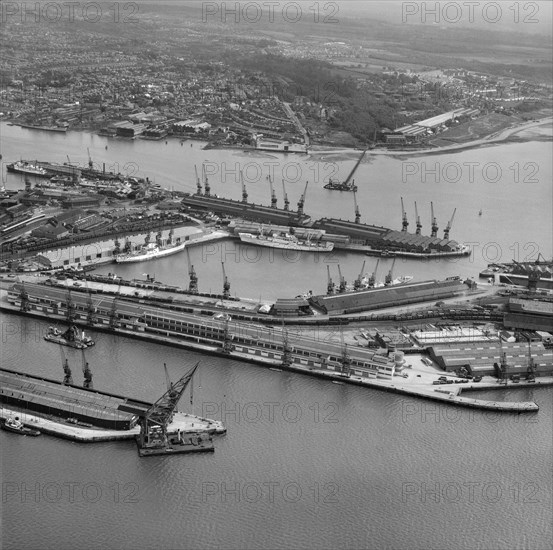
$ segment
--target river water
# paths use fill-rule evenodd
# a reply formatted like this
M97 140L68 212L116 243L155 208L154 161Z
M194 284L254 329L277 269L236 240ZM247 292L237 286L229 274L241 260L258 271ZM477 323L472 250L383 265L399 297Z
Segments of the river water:
M540 388L489 394L499 400L536 400L541 411L527 416L497 415L443 406L397 395L320 380L104 334L93 334L97 344L87 352L96 388L154 401L166 389L162 364L166 362L173 381L199 359L202 365L194 383L193 405L187 392L179 408L226 422L229 434L217 438L215 454L140 458L132 442L85 445L48 437L24 438L0 432L3 483L2 544L4 548L354 548L386 549L442 548L549 548L552 535L552 390ZM552 255L551 184L550 129L544 129L524 141L454 153L402 159L374 155L361 165L355 177L363 222L401 228L401 195L414 228L413 203L416 199L425 235L429 226L429 203L433 200L441 230L457 207L451 238L475 244L471 258L436 262L397 261L395 274L411 274L419 280L456 274L476 277L488 261L535 258L538 250L547 258ZM194 167L205 161L214 193L240 199L241 188L232 171L238 163L246 172L248 194L255 203L269 204L268 170L274 163L278 198L282 205L281 172L286 171L288 195L294 205L309 179L306 210L314 219L325 215L353 219L353 196L322 190L323 180L335 170L344 178L355 162L355 152L334 164L331 153L315 162L308 157L201 150L201 143L119 141L83 133L51 134L0 125L3 163L22 158L86 164L88 146L94 162L121 169L127 164L167 188L195 191ZM296 258L259 256L230 242L191 251L202 290L220 289L220 261L224 258L233 293L244 297L269 299L295 295L308 289L323 293L326 285L326 264L339 262L350 281L359 272L363 257L338 254L327 260L306 254ZM62 379L60 348L41 339L47 323L3 314L1 364L15 370ZM145 270L166 282L187 284L186 256L178 255L151 263L122 267L121 274L140 277ZM78 352L64 349L79 384L81 359ZM9 174L6 187L22 188L22 180ZM366 270L373 269L375 260L368 257ZM253 173L256 165L265 169L258 177ZM501 181L493 181L498 167L502 173ZM301 174L293 183L292 170Z

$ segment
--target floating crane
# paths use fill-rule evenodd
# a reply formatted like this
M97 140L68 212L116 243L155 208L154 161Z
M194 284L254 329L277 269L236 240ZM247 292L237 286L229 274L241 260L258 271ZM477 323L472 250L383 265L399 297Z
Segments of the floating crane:
M205 166L206 165L202 164L202 171L204 182L205 192L205 196L209 197L210 195L210 188L206 170L205 171Z
M169 386L168 390L147 410L141 423L141 431L138 441L139 453L142 455L152 451L158 450L167 451L170 447L168 438L167 429L173 418L178 403L199 365L199 362L175 384L171 383L166 373Z
M361 271L358 276L358 277L354 282L354 290L360 290L362 286L362 280L363 274L365 269L366 261L364 261L362 267Z
M224 277L223 288L223 298L226 299L230 298L230 283L225 271L224 262L220 262L222 263L223 277Z
M277 208L277 199L275 191L272 183L271 177L269 174L268 178L270 186L271 194L271 207L273 208Z
M84 378L83 387L91 390L93 386L92 381L92 375L91 371L89 367L89 363L86 361L84 349L81 350L82 356L82 367Z
M282 180L283 191L284 197L284 210L288 212L289 208L290 203L288 199L287 192L286 192L284 180Z
M377 262L374 270L369 278L369 287L374 287L376 283L376 275L380 260L381 259L377 259Z
M196 178L197 194L198 195L202 195L202 187L200 179L198 173L196 165L194 166Z
M402 217L402 232L407 232L408 227L409 223L407 219L407 215L405 211L403 202L403 198L401 197Z
M418 213L417 204L415 200L415 204L416 224L416 233L417 235L421 235L422 224L420 220L420 217Z
M360 213L358 205L356 198L356 192L357 191L353 190L353 194L355 209L355 223L358 224L360 223Z
M305 188L303 193L300 197L299 201L298 202L298 213L300 216L303 215L304 211L303 210L305 202L307 189L308 185L309 182L306 182Z
M341 269L339 264L338 263L339 280L340 278L339 287L339 293L343 293L346 292L347 288L347 283L345 279L342 274Z
M393 270L395 265L396 259L397 258L394 258L392 264L392 265L388 273L385 278L385 286L389 286L392 283L393 279Z
M240 180L242 188L242 203L247 204L248 200L248 196L246 188L243 177L243 174L241 170L240 173Z
M433 204L431 201L431 237L436 238L437 238L438 228L438 226L436 218L434 214Z
M330 269L328 264L327 267L327 273L328 277L327 288L327 295L331 295L334 294L335 290L335 284L332 279L330 273Z
M186 250L189 268L188 270L189 278L189 287L188 291L192 294L198 294L198 278L195 271L194 267L191 261L189 251L187 247Z
M449 240L449 234L452 226L456 211L456 207L453 212L452 216L446 227L444 231L444 238L445 240Z

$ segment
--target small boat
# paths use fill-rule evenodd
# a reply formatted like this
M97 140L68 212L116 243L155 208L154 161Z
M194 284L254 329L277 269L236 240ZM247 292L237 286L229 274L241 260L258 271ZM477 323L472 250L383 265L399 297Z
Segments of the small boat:
M482 208L481 210L480 208L479 213L479 214L477 215L482 216Z
M332 383L339 385L344 385L344 382L335 380L333 380Z
M22 435L38 436L41 435L41 431L25 427L21 421L17 417L13 418L9 417L3 421L0 427L6 431L8 431Z
M269 370L280 372L282 372L282 369L278 368L270 368Z

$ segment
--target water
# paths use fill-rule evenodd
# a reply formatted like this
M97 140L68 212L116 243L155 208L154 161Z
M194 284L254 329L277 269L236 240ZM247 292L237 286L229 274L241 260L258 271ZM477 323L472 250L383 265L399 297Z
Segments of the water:
M229 434L217 438L215 454L139 458L132 441L85 445L49 437L23 438L0 431L3 479L2 545L6 548L339 548L481 548L549 548L552 535L552 390L539 388L488 394L496 399L537 401L540 413L528 415L497 415L448 407L392 394L320 380L104 334L91 333L98 344L86 352L97 388L153 401L166 389L162 363L166 362L173 381L201 358L200 376L194 381L194 405L185 393L179 408L225 421ZM533 185L401 183L402 160L380 157L361 167L357 178L364 217L380 225L400 225L399 193L409 205L416 198L419 208L433 199L443 219L458 207L452 237L498 242L502 247L534 241L551 256L550 211L551 160L545 161L549 143L537 142L504 145L477 151L413 159L409 162L478 162L479 158L512 164L514 158L540 159L540 183ZM202 151L198 144L119 142L84 134L51 135L2 126L2 152L5 162L22 157L85 162L87 145L95 160L141 161L142 170L164 186L193 190L193 165L207 159L244 159L232 152ZM325 289L326 264L306 255L294 262L268 257L248 263L238 255L239 261L226 260L234 291L242 296L271 298L294 294L308 288ZM41 340L47 323L4 314L2 326L2 366L58 379L62 376L60 348ZM402 271L418 278L459 273L474 277L487 261L475 254L473 259L434 263L397 262ZM315 217L327 214L348 217L352 195L330 194L314 186L308 193L307 211ZM131 276L154 271L159 280L186 283L186 258L176 256L152 263L125 267ZM219 256L194 249L201 288L220 287ZM241 187L235 183L225 186L213 176L214 192L239 199ZM268 204L268 182L247 186L251 198ZM66 349L76 383L82 382L80 352ZM363 260L358 256L340 256L342 268L356 275ZM288 193L296 200L304 185L289 184ZM8 188L22 184L18 178L8 177ZM346 174L353 158L339 166Z

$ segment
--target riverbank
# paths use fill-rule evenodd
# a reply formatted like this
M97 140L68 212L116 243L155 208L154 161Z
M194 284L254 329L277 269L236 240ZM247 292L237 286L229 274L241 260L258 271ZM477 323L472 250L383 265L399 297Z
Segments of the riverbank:
M518 124L510 127L493 133L487 136L462 143L416 149L387 149L383 147L370 150L367 155L368 160L373 155L405 158L410 156L429 155L467 150L509 141L510 138L524 131L529 130L542 126L553 124L553 116ZM332 148L317 146L312 146L310 150L310 156L312 160L316 160L334 162L345 160L350 160L359 156L361 150L341 147ZM519 141L532 141L535 139L532 135L528 137L519 137Z

